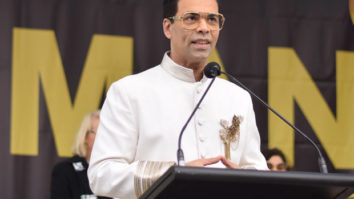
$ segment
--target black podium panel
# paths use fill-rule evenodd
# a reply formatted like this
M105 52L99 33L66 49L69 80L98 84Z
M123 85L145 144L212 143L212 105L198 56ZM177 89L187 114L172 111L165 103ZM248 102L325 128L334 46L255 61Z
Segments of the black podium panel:
M206 168L184 167L172 167L160 178L143 194L141 198L151 198L171 199L180 198L227 198L258 199L268 198L277 199L330 199L335 198L337 199L346 198L354 192L354 175L338 174L326 174L307 172L276 172L262 171L242 170L226 169Z

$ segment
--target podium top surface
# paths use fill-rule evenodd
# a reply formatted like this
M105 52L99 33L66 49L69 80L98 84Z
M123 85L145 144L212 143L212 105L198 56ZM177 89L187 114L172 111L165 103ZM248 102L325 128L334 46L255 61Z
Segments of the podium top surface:
M339 174L331 173L327 174L308 172L274 172L266 171L244 170L209 168L183 167L173 166L161 177L143 194L141 198L220 198L258 198L290 198L288 199L297 198L320 198L329 199L335 198L337 199L346 198L354 192L354 175L350 174Z

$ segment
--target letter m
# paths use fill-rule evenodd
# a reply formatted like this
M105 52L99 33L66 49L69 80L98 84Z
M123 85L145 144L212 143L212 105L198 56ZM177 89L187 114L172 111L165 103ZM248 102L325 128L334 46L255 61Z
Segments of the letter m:
M26 155L38 155L39 125L39 95L40 81L42 86L57 150L59 156L71 156L71 146L75 134L78 129L82 119L85 114L98 108L104 88L108 88L111 83L122 77L132 73L133 49L133 39L129 37L101 35L94 35L92 39L82 73L80 79L76 95L73 103L72 103L54 31L50 30L44 30L20 28L14 28L13 35L12 82L11 111L11 143L10 148L11 154Z

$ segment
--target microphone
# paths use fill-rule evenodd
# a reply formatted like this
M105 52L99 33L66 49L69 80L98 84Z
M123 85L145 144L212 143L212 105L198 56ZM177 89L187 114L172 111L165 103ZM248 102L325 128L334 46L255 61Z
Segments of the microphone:
M226 72L222 72L218 63L214 62L211 62L205 67L204 72L210 74L211 76L216 75L213 77L220 75L220 74L224 74L232 80L232 82L237 84L241 87L247 91L260 102L268 109L270 110L282 120L291 127L295 130L295 132L299 134L307 140L316 150L319 156L318 162L320 170L323 173L328 173L327 165L323 156L320 150L316 144L304 133L302 131L292 124L276 111L259 97L234 77Z
M199 107L204 98L209 90L214 81L216 76L220 75L220 67L219 70L215 69L214 67L216 63L214 62L210 62L212 63L207 64L204 69L204 73L208 78L212 78L211 82L210 83L200 99L196 106L193 110L190 116L183 127L180 133L178 143L177 158L177 162L178 166L183 166L185 165L184 156L183 149L182 151L181 144L182 136L184 132L190 121L194 115L196 111ZM219 75L218 73L219 71Z
M221 70L219 64L215 62L211 62L209 63L205 66L204 71L205 76L209 78L213 78L220 75L221 74Z

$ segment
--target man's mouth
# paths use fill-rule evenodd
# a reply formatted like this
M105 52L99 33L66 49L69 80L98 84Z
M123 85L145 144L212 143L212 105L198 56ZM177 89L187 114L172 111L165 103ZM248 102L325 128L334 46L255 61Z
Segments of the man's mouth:
M197 41L192 41L193 44L209 44L211 43L207 40L195 40Z
M192 43L196 48L201 49L205 49L209 48L210 42L209 40L194 40L196 41L192 41Z

